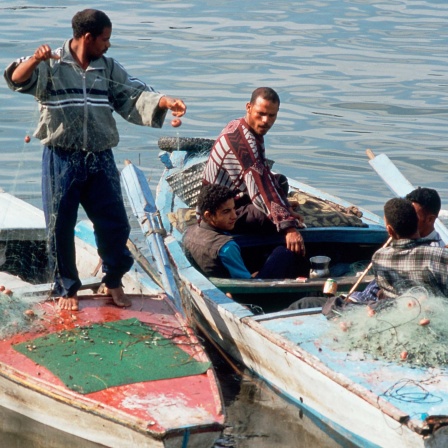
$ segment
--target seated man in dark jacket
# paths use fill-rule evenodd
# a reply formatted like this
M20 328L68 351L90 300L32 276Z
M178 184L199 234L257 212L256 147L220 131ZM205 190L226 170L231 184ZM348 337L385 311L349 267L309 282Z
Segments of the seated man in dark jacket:
M197 207L200 217L198 224L187 228L183 241L186 252L189 257L205 275L224 278L237 278L241 279L260 278L268 279L281 278L295 278L297 274L297 256L285 247L279 246L271 253L262 267L258 272L251 273L247 268L242 257L240 248L229 232L233 230L237 218L235 208L234 193L227 187L219 185L204 185L198 197Z

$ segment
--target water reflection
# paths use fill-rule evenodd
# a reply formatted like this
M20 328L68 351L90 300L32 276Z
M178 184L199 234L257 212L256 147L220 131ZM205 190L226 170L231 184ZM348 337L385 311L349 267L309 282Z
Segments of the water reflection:
M215 448L270 448L274 447L291 448L307 448L311 447L334 448L343 446L347 448L356 447L352 443L344 439L328 426L318 421L310 414L282 398L263 382L245 371L243 377L239 376L214 355L213 359L224 395L227 412L227 427L222 438L215 444Z

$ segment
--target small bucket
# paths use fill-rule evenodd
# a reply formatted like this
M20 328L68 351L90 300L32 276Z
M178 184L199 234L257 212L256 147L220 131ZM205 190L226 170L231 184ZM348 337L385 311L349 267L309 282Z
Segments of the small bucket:
M310 278L323 277L328 277L330 273L329 269L329 265L331 261L331 258L326 256L315 256L310 258Z

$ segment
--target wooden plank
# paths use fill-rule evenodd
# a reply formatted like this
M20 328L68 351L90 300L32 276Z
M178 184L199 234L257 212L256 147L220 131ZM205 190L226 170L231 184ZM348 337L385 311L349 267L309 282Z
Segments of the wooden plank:
M31 285L14 289L13 293L21 296L38 295L44 295L49 294L53 291L54 283L49 283L45 284ZM101 284L101 280L97 277L93 277L81 280L82 286L81 284L80 290L94 289L98 288Z
M303 316L315 314L319 314L323 311L321 307L312 308L304 309L283 311L258 315L252 317L252 320L259 322L272 321L272 320L288 318L299 316Z
M134 259L141 267L151 278L157 285L163 289L163 286L159 274L149 262L147 258L143 254L139 248L134 244L135 243L128 238L127 246L132 255Z
M227 279L212 277L208 279L222 291L232 293L259 294L297 293L322 292L324 284L326 279L321 278L315 279L309 279L304 283L293 279L275 280L249 279ZM338 292L348 292L358 279L356 276L346 276L344 277L331 277L338 283ZM365 277L360 284L360 290L373 280L374 276L370 275Z
M164 244L162 236L165 232L162 226L157 208L148 183L143 172L129 161L126 161L126 165L121 174L124 186L131 206L135 216L139 223L149 248L156 261L163 287L166 293L181 314L184 315L181 297L171 268L170 263Z

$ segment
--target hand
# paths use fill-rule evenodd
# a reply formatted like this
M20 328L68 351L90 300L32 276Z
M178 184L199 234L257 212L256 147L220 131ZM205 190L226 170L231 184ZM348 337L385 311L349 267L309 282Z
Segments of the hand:
M34 56L33 54L34 59L36 62L40 62L45 61L52 58L55 59L59 59L59 56L52 52L52 51L49 45L44 44L44 45L39 46L35 51Z
M286 245L287 249L291 250L291 251L304 256L306 252L304 242L302 236L299 231L295 228L288 228L286 231Z
M38 47L35 52L33 56L25 60L18 65L16 67L11 75L11 80L15 83L24 83L30 79L36 67L43 61L45 61L51 58L56 59L60 57L54 54L49 46L45 44Z
M160 99L159 103L159 107L163 109L168 109L172 111L172 115L178 117L179 117L183 116L186 112L187 108L185 104L181 99L177 99L166 96L164 96Z

